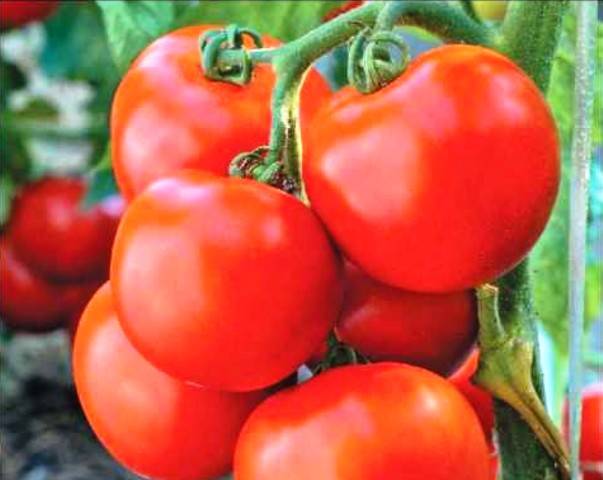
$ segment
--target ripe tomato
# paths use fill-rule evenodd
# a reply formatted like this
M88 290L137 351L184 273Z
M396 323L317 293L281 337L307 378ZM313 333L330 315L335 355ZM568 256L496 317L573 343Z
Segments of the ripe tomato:
M222 27L211 25L181 28L156 40L138 57L119 85L113 103L111 117L112 158L118 184L126 199L130 200L152 181L185 168L202 169L221 175L226 174L230 161L238 154L268 143L271 120L270 100L275 81L275 75L271 65L257 65L254 69L252 81L244 87L206 79L201 69L198 38L204 31ZM329 94L328 86L316 71L310 71L302 91L302 126ZM264 35L265 47L277 46L279 42Z
M373 280L349 262L345 262L344 303L336 328L338 338L374 360L387 360L405 362L431 370L444 375L450 373L468 354L473 346L477 333L477 317L474 293L470 290L444 294L423 294L397 289Z
M139 474L154 478L181 480L194 480L211 479L226 473L230 468L236 438L244 421L253 408L265 397L265 392L233 393L213 391L179 381L154 368L131 345L124 334L116 317L109 285L105 284L94 296L85 310L76 335L73 357L74 377L78 395L87 418L102 443L119 462Z
M19 27L31 22L43 20L56 10L59 4L58 0L37 0L33 1L21 0L2 0L0 3L0 25L3 27Z
M450 382L456 386L472 405L479 418L484 433L490 444L492 443L492 436L495 420L494 413L493 398L488 392L477 386L472 383L471 378L477 370L479 361L479 351L476 347L468 358L458 370L449 377Z
M59 327L84 305L98 285L94 283L73 284L52 284L32 270L17 257L9 240L3 235L0 239L0 315L4 323L13 329L27 331L48 331Z
M444 379L424 369L396 363L377 363L368 365L339 367L328 371L301 385L276 394L265 401L253 412L243 427L235 450L234 475L236 480L286 479L291 480L325 479L334 480L447 480L451 479L482 480L488 478L490 463L487 446L477 418L467 401Z
M582 396L581 442L580 443L580 458L583 474L583 480L603 480L603 383L599 382L591 385L583 389ZM564 431L567 439L568 437L568 407L566 403L564 410Z
M415 59L398 79L381 91L365 96L349 91L341 93L316 116L303 167L303 175L310 201L348 258L369 275L391 285L414 291L443 292L463 290L496 278L521 260L542 232L554 203L559 183L559 145L554 122L545 100L531 80L506 57L482 47L463 45L448 45L432 50Z
M339 261L317 217L297 199L274 188L249 180L217 177L200 171L188 171L155 182L129 206L118 229L112 257L111 278L121 323L133 344L155 365L173 376L211 387L234 391L255 389L270 385L290 374L311 355L326 338L335 321L341 302L341 285Z
M71 281L91 279L106 279L112 243L123 208L123 201L118 197L111 197L105 201L85 210L80 204L85 194L86 186L82 179L68 178L47 178L25 186L14 203L8 228L12 237L15 250L26 263L45 276L56 281Z

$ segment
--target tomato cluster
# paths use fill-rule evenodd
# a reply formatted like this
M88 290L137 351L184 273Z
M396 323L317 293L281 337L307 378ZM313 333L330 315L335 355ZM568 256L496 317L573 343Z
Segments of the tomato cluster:
M88 304L76 336L74 352L75 382L83 408L98 437L121 463L150 478L205 479L227 472L233 460L236 480L264 480L270 478L347 480L492 479L492 400L483 392L471 389L469 378L477 366L476 354L450 379L443 378L467 358L476 338L476 307L472 288L499 276L521 261L543 230L555 199L559 180L559 152L554 122L543 98L529 78L507 58L481 47L457 45L441 47L416 58L401 77L377 93L365 96L347 89L332 95L316 72L309 73L302 91L303 181L311 204L256 180L225 177L232 156L268 142L273 69L258 65L250 84L243 87L206 80L199 65L197 36L213 26L180 29L155 41L136 60L118 88L111 112L112 155L120 189L129 203L115 236L110 263L110 280ZM333 368L306 382L274 393L273 385L286 378L324 346L330 331L374 363Z
M46 331L63 326L70 328L76 323L83 308L92 295L108 276L107 265L110 257L112 242L125 204L118 196L109 197L95 206L88 208L81 205L87 188L83 179L63 177L48 177L27 185L21 190L12 207L9 224L0 237L0 282L2 297L0 304L0 317L6 325L16 330L29 331Z

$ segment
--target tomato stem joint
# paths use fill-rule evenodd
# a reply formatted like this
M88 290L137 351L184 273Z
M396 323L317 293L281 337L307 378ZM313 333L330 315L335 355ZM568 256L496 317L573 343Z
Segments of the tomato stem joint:
M255 48L262 48L261 36L254 29L242 28L232 24L221 30L210 30L201 35L199 42L201 54L201 65L205 75L208 79L227 82L238 85L245 85L251 80L252 66L252 61L248 52L245 48L245 37L249 37L252 41Z

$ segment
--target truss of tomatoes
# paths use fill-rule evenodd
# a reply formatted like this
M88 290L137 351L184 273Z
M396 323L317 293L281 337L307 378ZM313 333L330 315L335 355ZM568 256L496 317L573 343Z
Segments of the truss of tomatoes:
M155 41L136 60L118 87L112 109L112 155L119 186L130 203L119 225L110 262L110 279L88 303L75 339L74 378L83 409L99 438L121 464L149 478L209 479L233 469L236 480L297 479L353 480L492 479L492 400L484 393L482 420L462 392L476 360L450 381L441 376L453 373L472 351L477 329L473 288L501 276L524 258L545 227L557 194L560 173L558 140L552 115L534 83L506 57L479 46L447 45L418 56L396 81L376 93L363 96L348 88L332 95L316 72L311 72L302 89L303 178L310 206L284 192L252 180L225 177L232 156L268 143L271 95L275 79L271 67L259 65L250 84L244 87L208 81L200 71L197 39L209 26L180 29ZM331 331L374 363L333 368L298 386L271 389L321 349Z

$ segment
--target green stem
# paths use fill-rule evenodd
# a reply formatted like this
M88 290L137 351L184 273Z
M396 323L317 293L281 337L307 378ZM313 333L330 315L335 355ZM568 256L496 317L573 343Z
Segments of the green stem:
M531 436L528 443L520 442L516 445L521 448L533 448L535 453L542 459L543 468L548 459L543 448L554 461L562 478L569 478L569 464L563 442L557 429L548 415L532 378L535 355L535 344L527 334L524 305L526 298L517 303L516 292L520 298L529 293L523 289L508 293L505 301L499 301L499 288L485 284L477 290L478 301L480 361L479 370L473 379L489 391L497 400L497 407L503 406L512 407L512 411L522 419L521 425L529 425L531 435L539 440L535 443ZM532 478L521 463L520 458L516 457L510 460L518 463L519 474L514 474L513 478ZM505 423L497 425L499 434ZM509 467L508 462L504 466L505 476ZM531 469L536 465L530 464Z
M569 364L570 371L569 394L570 467L572 480L578 480L580 476L580 464L579 460L580 434L582 367L582 341L584 326L585 276L586 254L586 239L589 169L592 150L592 126L594 95L594 68L597 9L596 2L586 1L577 5L576 75L574 98L574 127L571 157L570 229L569 234L569 276L568 294L570 329Z

